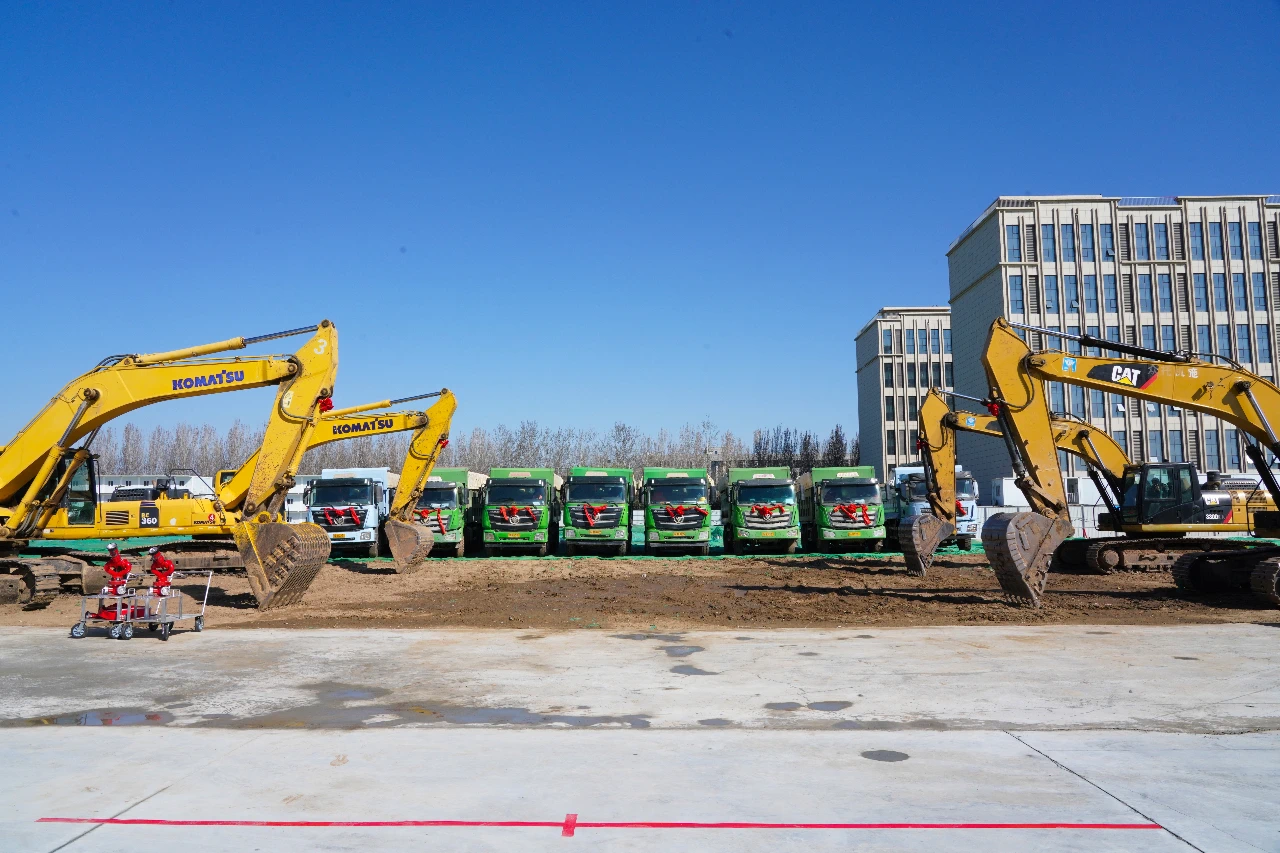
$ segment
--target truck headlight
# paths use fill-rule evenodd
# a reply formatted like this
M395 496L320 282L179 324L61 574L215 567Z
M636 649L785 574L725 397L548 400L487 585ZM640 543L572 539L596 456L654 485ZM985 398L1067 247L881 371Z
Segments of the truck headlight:
M626 532L624 528L618 528L614 531L613 538L618 539L622 539L626 538Z
M710 531L705 529L699 532L697 536L698 540L704 541L709 539Z
M659 541L659 534L657 530L653 530L648 532L648 541Z
M823 539L829 539L836 538L836 531L829 529L824 528L822 532Z
M365 541L370 540L372 534L369 531L361 532L360 539Z
M748 530L745 528L738 528L735 534L739 537L746 538L748 535Z
M541 530L536 532L534 537L535 541L546 541L547 537L547 532Z
M485 532L483 536L485 542L491 542L495 541L495 534L492 532Z
M798 527L792 527L787 529L787 535L793 537L799 537L800 531Z
M576 538L576 530L571 527L565 528L565 539L572 539Z

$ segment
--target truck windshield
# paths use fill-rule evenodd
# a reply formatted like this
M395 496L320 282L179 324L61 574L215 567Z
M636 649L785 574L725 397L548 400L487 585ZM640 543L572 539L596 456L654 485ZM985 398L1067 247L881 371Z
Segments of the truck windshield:
M849 484L842 485L830 485L823 488L821 500L824 505L838 505L850 503L858 503L877 504L881 503L878 485L871 484L859 485Z
M958 500L976 500L978 496L976 481L970 478L959 478L956 483L956 494Z
M664 484L656 484L650 487L650 504L692 504L707 500L707 491L705 486L693 484L684 485Z
M792 485L782 486L774 485L770 486L743 486L739 488L738 499L739 503L764 504L785 504L789 505L795 503L795 489Z
M907 495L909 500L925 500L927 496L927 488L925 482L922 480L910 480L902 482L902 490Z
M426 488L416 503L418 508L445 509L451 509L457 506L455 488Z
M566 494L566 501L603 502L623 503L626 499L626 492L624 484L592 483L569 484Z
M364 505L373 504L373 486L368 484L354 485L330 485L317 483L312 486L309 505L313 506L330 507Z
M540 506L545 504L544 487L535 485L494 485L489 488L487 502L490 505Z

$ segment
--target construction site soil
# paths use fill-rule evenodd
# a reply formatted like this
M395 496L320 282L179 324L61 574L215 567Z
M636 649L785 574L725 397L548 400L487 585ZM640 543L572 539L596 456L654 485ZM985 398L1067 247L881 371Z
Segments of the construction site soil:
M300 605L259 612L243 575L215 575L209 598L208 626L224 628L439 627L668 630L722 628L905 626L981 624L1110 624L1155 625L1194 623L1276 621L1277 612L1243 592L1188 598L1177 593L1167 570L1110 575L1052 573L1040 610L1005 601L982 552L940 554L927 578L907 577L901 554L690 559L629 558L434 559L414 575L396 575L389 561L332 560L320 573ZM45 610L25 611L16 605L0 606L0 626L71 626L79 617L79 597L63 594ZM203 591L203 581L179 584L198 597Z

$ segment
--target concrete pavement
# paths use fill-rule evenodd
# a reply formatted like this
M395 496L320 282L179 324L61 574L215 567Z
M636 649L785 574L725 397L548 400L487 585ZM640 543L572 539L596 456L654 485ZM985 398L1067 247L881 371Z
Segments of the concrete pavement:
M0 851L121 850L167 845L189 850L548 850L589 843L610 850L1226 850L1280 850L1280 632L1265 624L1166 628L964 628L615 635L507 631L209 631L158 641L71 640L54 631L0 630Z

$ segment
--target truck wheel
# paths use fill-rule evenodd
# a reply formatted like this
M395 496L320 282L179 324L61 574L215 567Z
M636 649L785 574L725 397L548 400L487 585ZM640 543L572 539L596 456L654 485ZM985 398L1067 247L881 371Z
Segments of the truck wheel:
M367 557L373 559L380 557L380 551L379 542L376 540L367 547Z
M709 544L705 544L693 549L696 556L706 557L709 556Z
M629 546L629 542L623 541L619 543L616 553L616 556L622 557L628 555Z
M799 542L796 540L792 540L786 545L785 553L789 555L793 555L797 553L799 549Z
M548 543L542 543L537 547L535 552L536 556L540 557L544 557L548 555Z
M745 553L745 548L742 542L735 537L732 541L731 553L737 556L741 556Z
M496 556L497 550L493 546L487 545L483 545L483 551L485 558L491 558Z
M972 547L973 536L961 536L957 538L957 544L960 550L965 551L970 551Z
M460 539L456 544L455 551L455 556L459 558L465 556L466 547L464 539Z
M570 542L566 541L564 544L564 554L568 557L574 557L577 553L577 546L575 542Z

